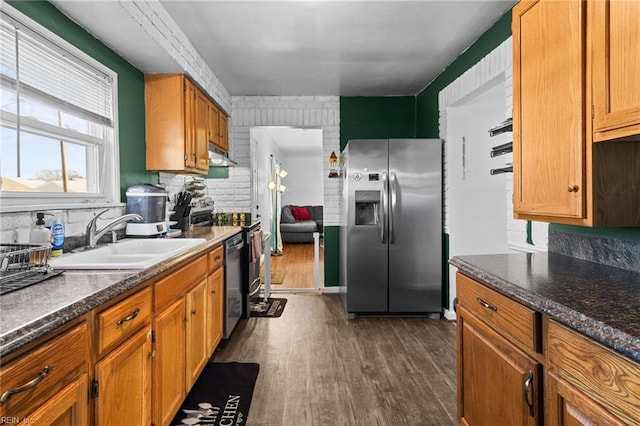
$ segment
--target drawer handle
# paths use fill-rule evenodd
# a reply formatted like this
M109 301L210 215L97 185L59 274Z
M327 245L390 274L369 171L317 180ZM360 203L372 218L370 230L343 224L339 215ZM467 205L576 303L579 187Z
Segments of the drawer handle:
M191 315L194 316L197 314L196 310L195 309L191 311Z
M495 312L497 312L497 307L485 301L480 297L478 296L476 299L480 305Z
M532 401L530 401L530 395L532 395L531 388L532 390L533 380L534 376L532 371L529 371L527 379L523 385L523 395L526 403L528 407L530 416L534 418L534 405Z
M125 317L118 320L116 324L119 326L126 322L130 321L136 318L138 315L140 311L140 308L136 308L130 315Z
M223 257L220 255L217 256L213 259L217 261L219 260Z
M19 387L15 389L10 390L2 394L0 398L0 403L4 403L10 399L12 395L31 389L35 387L51 372L53 368L53 363L45 367L36 377L24 385Z

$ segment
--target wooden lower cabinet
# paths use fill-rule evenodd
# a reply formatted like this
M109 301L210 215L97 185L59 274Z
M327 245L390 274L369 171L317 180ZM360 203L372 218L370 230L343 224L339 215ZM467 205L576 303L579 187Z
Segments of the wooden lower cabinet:
M153 424L157 426L169 424L208 361L222 335L222 300L223 275L220 271L224 271L218 248L167 275L156 282L154 295L156 311L153 322L155 337L155 354L153 372ZM212 273L209 265L218 269Z
M526 312L529 308L475 280L458 273L457 333L458 417L462 425L528 425L563 426L607 426L640 425L640 364L551 319L536 312L532 317ZM525 333L529 328L532 333Z
M185 396L185 350L184 346L185 338L185 300L181 298L156 315L154 320L155 342L155 354L153 372L153 399L154 425L165 425L169 423L179 408Z
M207 343L209 354L213 352L221 340L223 335L224 311L224 267L220 267L208 275L207 282L207 331L206 333Z
M78 325L61 333L57 331L53 334L42 338L42 342L11 362L7 362L3 359L0 375L0 424L24 422L28 424L34 424L33 418L40 420L35 424L86 425L89 404L88 379L90 338L86 321Z
M547 357L546 361L547 375L546 393L547 425L571 425L576 424L599 425L640 425L640 364L627 359L595 342L589 338L551 320L547 322Z
M461 424L475 426L483 425L494 426L498 420L500 424L530 426L541 424L540 400L542 377L542 364L529 356L508 340L486 325L460 304L457 309L458 315L458 414Z
M548 371L546 376L545 389L546 394L545 407L546 417L545 422L547 425L570 426L597 425L618 426L624 426L625 424L617 419L599 404L551 371Z
M209 354L207 345L206 330L207 314L206 316L207 296L207 280L205 278L186 294L186 343L185 347L186 351L185 363L186 383L185 393L189 391L195 382L207 361Z
M83 426L88 424L88 376L85 374L64 388L34 412L23 419L25 425L33 424L38 425L65 426Z
M151 425L151 375L152 349L151 326L147 325L111 352L95 365L95 379L97 383L97 389L94 389L96 425L100 426L113 425Z

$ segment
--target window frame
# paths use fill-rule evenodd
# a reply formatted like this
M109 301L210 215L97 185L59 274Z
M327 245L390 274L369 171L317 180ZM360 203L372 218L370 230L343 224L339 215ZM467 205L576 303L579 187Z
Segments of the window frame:
M105 134L101 144L97 145L98 158L93 162L91 169L87 170L87 174L94 174L104 176L100 180L100 192L95 193L47 192L40 192L0 191L0 213L24 211L66 209L94 207L113 207L123 205L120 198L119 130L118 85L118 74L103 64L61 37L9 5L2 1L2 13L38 35L56 47L103 73L111 78L112 113L111 126L105 125ZM20 121L26 122L25 131L33 129L40 135L51 135L52 125L21 116ZM77 139L75 131L59 127L54 133L56 137L65 136L71 141L84 139L89 140L96 137L77 133ZM17 128L15 120L10 117L10 113L1 113L3 117L2 126Z

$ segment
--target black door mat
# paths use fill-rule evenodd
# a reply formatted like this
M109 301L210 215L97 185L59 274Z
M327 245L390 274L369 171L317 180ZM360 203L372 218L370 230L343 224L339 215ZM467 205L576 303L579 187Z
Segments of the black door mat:
M255 384L259 371L259 364L230 362L232 363L209 363L205 367L171 423L172 426L196 425L213 425L217 426L242 424L246 424Z
M251 317L270 317L272 318L281 316L283 312L287 302L287 298L268 298L267 303L262 300L258 302L251 305Z

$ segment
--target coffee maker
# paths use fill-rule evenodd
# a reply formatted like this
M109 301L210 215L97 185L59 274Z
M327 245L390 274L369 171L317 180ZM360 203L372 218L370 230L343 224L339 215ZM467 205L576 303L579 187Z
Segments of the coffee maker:
M167 231L166 213L167 193L165 189L158 186L147 184L141 184L127 188L126 195L127 199L126 212L140 214L145 219L140 223L127 223L125 232L127 236L159 236L164 235Z

